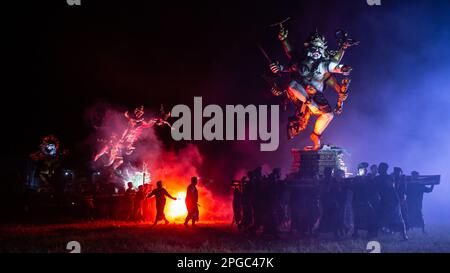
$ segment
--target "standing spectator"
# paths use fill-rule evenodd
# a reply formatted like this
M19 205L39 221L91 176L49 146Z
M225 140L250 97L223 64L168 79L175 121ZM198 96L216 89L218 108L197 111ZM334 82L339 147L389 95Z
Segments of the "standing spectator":
M418 183L417 182L419 176L419 172L413 171L411 174L411 182L408 186L407 190L407 194L408 218L408 229L415 228L421 228L423 233L425 233L425 225L422 211L423 201L423 197L424 193L430 193L434 190L434 185L428 186Z
M192 226L194 227L195 226L195 222L199 220L198 198L198 191L196 187L197 183L198 182L197 177L192 177L191 180L191 184L187 187L186 197L185 201L188 213L188 214L185 220L184 224L187 228L189 220L190 221L192 221Z
M408 227L407 208L406 198L407 188L405 177L401 168L397 167L395 167L392 176L393 176L395 188L397 193L399 197L401 209L402 216L405 223L405 226Z
M135 217L133 217L135 209L134 211L134 208L135 190L134 190L132 182L128 182L127 184L127 188L125 192L125 198L127 206L127 214L126 218L127 220L131 220Z
M234 223L239 227L237 228L241 228L242 214L242 194L240 189L238 188L240 187L235 187L233 191L233 199L232 203L233 207L233 225ZM240 181L245 181L245 177L242 177L244 178Z
M156 225L158 221L163 220L164 220L166 225L170 223L169 222L166 218L164 212L166 201L166 196L174 200L178 200L176 198L170 195L167 191L162 185L162 181L158 181L157 184L157 188L152 191L147 197L148 198L155 196L156 200L156 211L157 211L154 223L153 225Z
M371 236L375 235L376 222L376 218L375 211L371 204L370 199L371 184L369 176L367 174L367 168L369 164L365 162L358 164L358 175L355 179L351 186L351 190L353 193L353 198L352 202L354 219L353 237L358 237L358 233L359 229L368 231L368 235Z
M144 188L141 184L138 188L138 190L135 196L134 205L134 220L137 221L144 221L143 208L143 204L145 196L145 193Z
M388 168L388 163L380 163L378 168L379 174L375 180L380 196L380 202L378 212L378 219L379 221L378 228L388 228L392 230L401 232L404 240L408 240L405 224L401 212L400 200L395 187L394 180L391 176L387 174Z
M243 183L242 204L242 220L240 224L240 228L244 228L245 229L249 227L253 224L253 210L252 201L254 193L254 183L255 185L254 176L254 172L250 171L249 171L247 175L248 179L242 182Z

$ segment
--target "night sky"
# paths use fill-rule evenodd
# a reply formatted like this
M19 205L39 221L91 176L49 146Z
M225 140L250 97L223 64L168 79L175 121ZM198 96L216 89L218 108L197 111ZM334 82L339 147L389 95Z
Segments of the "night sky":
M335 119L324 134L324 142L346 147L352 155L348 162L351 168L363 160L372 163L384 161L403 167L408 174L414 168L424 173L448 175L450 124L449 118L450 54L448 47L450 40L450 1L383 1L381 6L368 6L365 0L337 1L282 1L237 3L233 1L190 1L155 3L151 1L82 1L81 6L69 6L62 1L37 1L3 9L12 15L8 22L5 43L9 49L6 53L7 69L6 80L3 85L4 122L8 132L7 161L11 163L19 162L36 149L41 137L48 134L55 134L79 162L88 159L93 151L85 141L94 130L87 110L98 105L109 105L118 109L130 110L141 104L156 113L161 102L169 108L178 103L192 105L194 96L203 96L203 104L277 104L277 99L271 96L267 85L260 75L267 70L267 63L255 44L260 43L275 60L286 63L275 29L267 26L287 17L293 18L288 24L291 44L301 46L306 37L316 29L327 37L330 48L337 47L333 32L341 27L362 42L360 46L349 49L342 63L353 65L351 93L342 116ZM262 164L288 170L291 162L290 149L308 144L309 131L289 143L286 139L285 124L291 110L281 115L279 151L271 153L259 153L259 142L195 142L206 159L203 174L231 179L242 169L254 168ZM160 138L170 147L181 147L187 143L173 143L168 132L161 129ZM441 199L437 198L437 205L449 204L444 197L449 190L447 185L441 187ZM337 96L329 89L326 94L333 106Z

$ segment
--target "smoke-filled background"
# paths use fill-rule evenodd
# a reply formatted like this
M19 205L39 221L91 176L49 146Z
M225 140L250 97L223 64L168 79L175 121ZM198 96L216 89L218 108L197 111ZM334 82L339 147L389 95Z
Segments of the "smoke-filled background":
M406 174L415 169L422 174L442 174L442 184L424 199L426 221L448 221L449 201L450 124L448 112L450 108L450 53L448 46L450 39L450 3L446 1L381 1L382 6L368 6L365 0L339 1L283 1L234 3L230 1L188 1L159 6L150 2L83 1L80 7L70 7L63 1L48 4L38 0L31 4L4 8L12 14L17 14L7 25L8 64L7 91L11 96L5 104L4 125L10 131L4 159L13 167L36 148L42 136L53 132L71 151L72 164L78 168L89 169L94 150L89 139L95 131L85 111L105 102L121 110L131 110L140 104L156 112L162 102L167 108L180 103L192 106L194 96L203 96L203 104L273 104L278 102L260 76L267 70L268 64L255 45L258 41L276 61L287 63L277 38L277 30L266 26L288 17L293 19L288 23L290 42L300 47L305 39L316 28L326 36L331 48L335 47L334 32L338 27L346 30L362 44L348 50L343 62L354 67L350 97L345 106L343 115L333 121L324 136L324 141L346 148L351 154L347 163L352 170L361 160L371 163L388 162L391 167L401 166ZM193 144L201 159L198 175L214 179L214 192L226 196L229 192L229 181L247 170L266 163L267 169L280 166L286 174L291 164L290 148L302 148L308 142L308 132L288 143L284 129L291 110L281 115L280 147L277 152L261 153L257 142L173 142L168 131L157 130L155 137L161 142L159 149L177 154ZM171 159L182 164L187 159L182 154ZM329 89L326 95L333 103L337 96Z
M187 212L184 201L186 194L186 189L190 182L191 177L197 177L199 181L198 187L199 193L199 210L202 215L202 220L223 220L232 219L232 211L229 205L231 201L230 196L226 194L216 194L212 192L214 180L200 175L204 159L196 145L189 144L177 149L165 146L158 136L158 132L166 130L170 131L169 127L165 125L159 128L155 126L143 129L137 134L138 140L134 144L135 150L128 155L123 152L118 155L123 157L123 163L116 171L117 183L126 186L128 182L132 182L134 189L145 183L150 183L154 189L156 182L160 180L169 193L178 200L168 200L167 219L183 221ZM100 103L86 110L86 117L95 129L87 139L85 143L93 153L98 153L106 143L102 140L108 140L114 135L120 138L129 128L128 120L124 116L125 110L111 105ZM91 169L107 179L112 168L106 166L109 159L109 153L91 161ZM160 112L154 113L148 112L141 117L147 120L160 116ZM130 110L130 116L134 115Z

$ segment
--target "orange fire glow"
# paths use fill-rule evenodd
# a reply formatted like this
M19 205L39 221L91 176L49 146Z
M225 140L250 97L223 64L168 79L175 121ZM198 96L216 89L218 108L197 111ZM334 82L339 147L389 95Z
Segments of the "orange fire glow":
M185 203L185 197L186 193L181 191L174 196L175 198L176 196L177 200L168 200L168 205L166 209L167 218L171 220L175 220L177 219L186 217L187 213L187 209Z

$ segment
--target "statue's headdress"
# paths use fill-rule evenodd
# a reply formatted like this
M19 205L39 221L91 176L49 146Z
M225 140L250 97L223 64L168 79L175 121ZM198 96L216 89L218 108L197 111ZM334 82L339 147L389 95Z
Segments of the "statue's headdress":
M319 34L317 30L315 32L311 34L309 38L304 44L305 47L315 46L318 47L325 49L327 48L327 43L325 38L323 35Z

